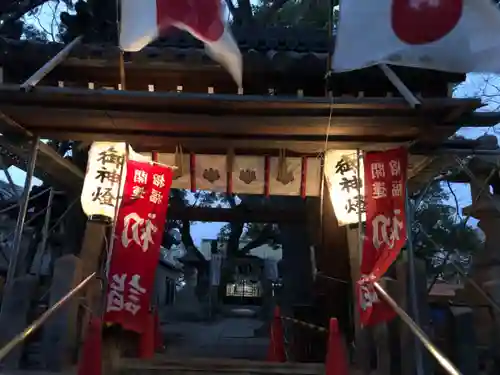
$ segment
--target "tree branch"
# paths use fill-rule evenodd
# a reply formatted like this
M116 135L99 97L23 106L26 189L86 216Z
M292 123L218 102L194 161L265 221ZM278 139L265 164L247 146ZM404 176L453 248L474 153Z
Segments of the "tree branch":
M192 238L190 230L190 221L188 220L183 220L182 223L181 234L181 238L182 242L187 250L191 249L195 249L197 252L197 249Z
M233 16L235 19L236 23L243 24L251 24L253 20L253 14L251 5L250 0L238 0L238 7L233 14Z
M262 14L261 19L264 24L269 23L271 19L288 1L289 0L276 0L274 1L273 1L272 5L262 12Z
M243 254L245 255L247 254L252 250L267 243L270 239L274 237L273 225L271 224L266 224L260 233L259 236L254 239L244 246L244 247L239 250L239 254Z
M234 18L235 16L237 11L235 6L232 0L225 0L225 1L230 12L233 16Z
M14 21L20 18L25 15L25 14L49 1L50 0L24 0L19 4L14 6L13 10L9 12L9 10L0 16L0 30L2 26L9 22Z

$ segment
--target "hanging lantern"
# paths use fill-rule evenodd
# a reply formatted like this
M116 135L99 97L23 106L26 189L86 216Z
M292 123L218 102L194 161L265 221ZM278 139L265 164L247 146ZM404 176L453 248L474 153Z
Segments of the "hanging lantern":
M88 156L87 170L81 196L81 202L84 213L92 220L112 222L115 216L122 192L123 186L122 180L126 174L126 170L127 144L123 142L94 142L91 147Z
M363 162L361 156L359 162L359 172L358 168L357 151L353 150L342 150L340 151L327 151L325 155L325 161L324 172L329 191L330 197L336 217L340 225L344 225L354 223L358 223L359 219L358 213L360 209L362 222L366 220L364 200L364 175Z

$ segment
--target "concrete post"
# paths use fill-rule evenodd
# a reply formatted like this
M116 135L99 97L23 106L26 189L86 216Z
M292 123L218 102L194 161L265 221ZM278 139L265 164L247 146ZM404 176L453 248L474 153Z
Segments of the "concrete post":
M463 212L469 212L472 216L479 220L478 226L485 234L484 249L474 256L472 267L470 275L479 286L485 291L498 303L500 303L500 250L499 246L500 240L500 213L490 199L483 198L479 200L476 204L465 208ZM478 337L484 340L485 338L482 333L488 334L490 332L491 336L493 351L497 360L500 360L500 314L496 311L494 321L489 324L485 324L492 319L484 308L474 312L476 315L480 314L481 318L476 317L475 320L481 322L482 327L478 327ZM494 195L493 198L500 206L500 195ZM481 303L487 303L485 300Z
M477 375L479 366L478 361L477 345L475 335L473 310L468 307L452 307L450 310L452 315L450 331L452 332L450 343L452 348L452 359L463 375Z
M12 284L6 288L2 302L2 308L0 316L0 347L4 345L8 342L16 335L23 331L29 323L27 318L35 292L37 287L38 281L37 277L28 274L27 276L19 277L13 280ZM2 364L6 370L13 370L18 368L22 353L23 346L18 346L5 358Z
M80 302L79 298L75 297L59 309L45 324L43 335L43 355L46 368L52 371L60 371L67 367L72 365L77 358L79 342L78 323L78 313ZM67 255L60 258L55 262L52 283L50 291L50 305L52 306L74 288L82 279L82 264L81 260L73 255Z
M430 311L427 298L427 289L426 268L425 261L421 259L416 259L415 262L417 285L417 300L419 304L419 308L421 328L429 335L431 330L430 323ZM405 375L414 375L416 371L414 363L414 350L415 340L413 334L405 323L400 321L399 326L401 345L401 373ZM407 297L409 292L408 269L407 260L399 262L396 266L399 292L398 304L403 307L406 311L410 311L408 298ZM433 361L428 351L424 351L424 374L432 374Z

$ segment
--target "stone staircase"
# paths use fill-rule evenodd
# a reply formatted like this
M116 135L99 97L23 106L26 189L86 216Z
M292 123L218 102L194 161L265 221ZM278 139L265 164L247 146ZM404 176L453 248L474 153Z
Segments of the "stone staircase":
M43 330L43 326L27 338L23 345L21 360L21 367L25 369L39 369L43 368L43 345L42 340ZM50 285L41 284L38 287L32 302L27 321L32 322L38 318L48 309L49 301L49 291Z
M319 364L286 362L288 363L274 363L262 361L256 361L237 359L188 358L182 359L174 359L159 356L151 361L131 360L121 360L119 366L112 375L157 375L164 374L187 375L324 375L324 364Z

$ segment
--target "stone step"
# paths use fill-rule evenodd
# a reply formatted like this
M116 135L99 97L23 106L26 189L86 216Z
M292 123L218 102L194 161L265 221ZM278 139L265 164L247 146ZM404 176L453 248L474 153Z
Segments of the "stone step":
M204 375L212 374L215 375L288 375L324 375L324 364L298 363L289 362L287 363L275 363L260 361L254 361L239 359L215 359L199 358L175 359L158 357L150 361L130 360L121 360L117 375L148 375L161 374Z
M23 345L22 360L21 360L23 368L32 369L38 369L42 367L43 365L42 337L43 327L37 331L33 334L29 336ZM29 321L33 321L39 317L48 309L48 305L45 303L38 300L33 303ZM44 294L48 294L42 290L40 295L42 298Z

